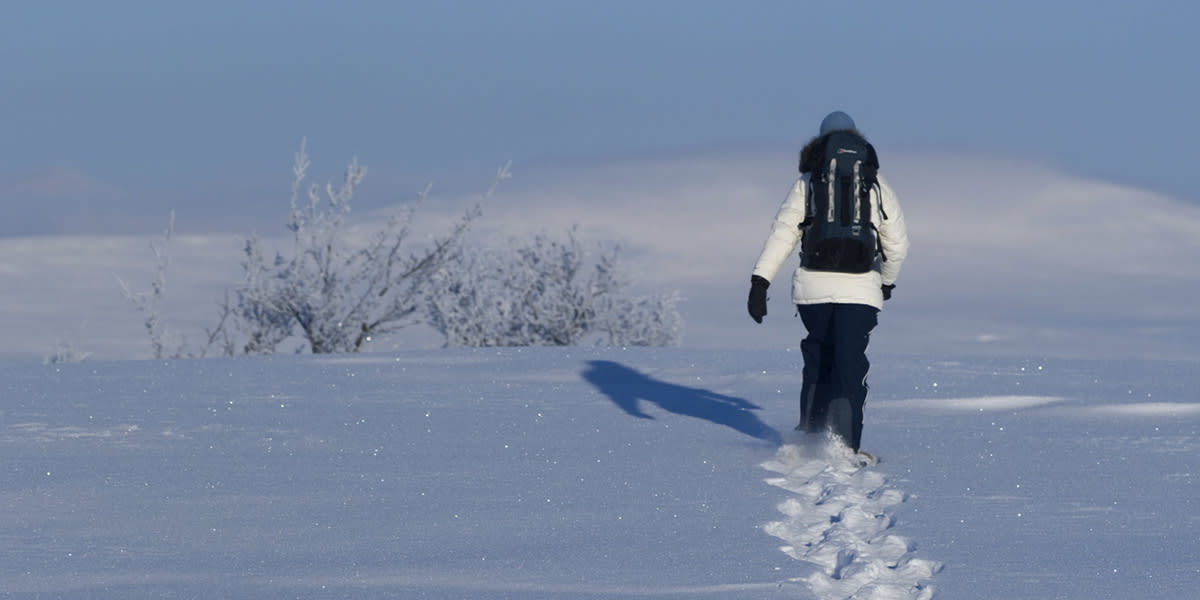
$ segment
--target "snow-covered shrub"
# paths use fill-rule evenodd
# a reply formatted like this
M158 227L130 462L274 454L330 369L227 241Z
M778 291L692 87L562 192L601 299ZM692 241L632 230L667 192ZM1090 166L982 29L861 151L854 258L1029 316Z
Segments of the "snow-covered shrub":
M682 333L683 320L677 308L680 297L677 292L635 297L619 297L611 299L604 313L600 328L606 335L608 344L614 346L669 346L679 344Z
M463 250L435 274L435 292L429 295L429 324L445 336L446 346L576 346L591 338L614 345L670 345L678 342L681 322L674 295L632 298L621 295L629 283L619 270L619 247L612 247L592 262L572 229L564 240L541 234L523 242L515 242L508 250L484 249Z
M91 353L78 350L72 343L60 341L56 343L52 353L43 360L45 365L56 364L79 363L85 361Z
M365 245L356 245L348 238L345 225L354 193L367 170L354 159L348 166L341 186L310 184L302 200L302 189L310 162L303 142L294 162L291 207L287 228L294 234L291 255L276 254L269 260L257 238L247 239L244 250L245 286L235 291L235 301L224 303L223 323L227 323L223 343L226 353L264 354L277 352L280 344L294 335L301 336L312 353L358 352L375 336L390 333L423 321L424 296L434 274L457 255L468 227L481 213L480 203L472 207L446 232L415 249L409 241L415 205L389 219L384 228L370 236ZM500 168L485 198L491 195L500 181L509 177L508 164ZM423 202L428 188L419 195ZM235 338L243 339L239 348Z
M117 278L125 296L137 307L143 318L143 323L150 340L154 359L159 359L170 356L175 357L184 354L184 342L175 340L174 336L168 331L166 320L162 313L161 307L166 287L166 273L170 263L169 249L174 230L175 215L173 210L170 214L167 228L163 233L162 239L152 241L150 246L155 258L155 276L149 291L135 292L122 280Z
M616 246L591 259L572 230L564 240L540 234L505 251L464 249L465 234L481 213L482 204L509 175L509 164L499 168L487 193L444 232L418 244L412 242L413 215L431 189L418 194L418 202L390 218L386 225L364 238L350 234L347 221L354 195L367 169L352 159L339 186L305 184L310 161L303 141L294 161L288 229L292 234L290 253L268 251L256 236L246 239L243 249L244 284L224 295L217 325L206 332L206 346L192 351L168 332L161 312L174 216L161 242L152 244L158 270L150 291L136 294L123 284L126 294L142 313L155 358L187 356L261 354L305 350L315 353L360 352L373 338L425 322L444 335L448 346L490 346L577 345L589 340L614 345L671 345L679 342L681 322L675 295L633 297L623 294L630 283L620 272Z
M349 234L346 219L356 190L368 169L352 159L340 186L312 184L304 187L310 162L303 140L294 162L288 230L292 233L292 252L269 254L256 236L246 239L243 250L244 285L225 295L216 327L206 331L207 345L195 351L169 333L160 308L164 294L174 216L162 240L150 244L156 259L156 277L148 292L134 293L121 281L126 295L141 311L155 358L204 356L214 349L225 355L276 353L284 349L325 353L357 352L375 337L423 322L432 277L460 252L465 233L481 213L482 202L491 196L500 182L510 177L509 163L498 169L492 184L479 202L467 210L448 230L419 244L411 241L413 216L430 191L430 186L418 195L418 202L390 218L383 228L369 235L365 242Z

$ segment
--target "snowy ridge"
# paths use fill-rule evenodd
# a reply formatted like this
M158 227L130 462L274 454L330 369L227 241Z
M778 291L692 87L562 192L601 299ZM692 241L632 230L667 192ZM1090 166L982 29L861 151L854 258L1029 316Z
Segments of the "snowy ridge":
M817 572L798 580L807 584L819 600L929 600L935 592L926 581L942 568L939 562L912 557L914 546L907 538L891 532L895 520L888 512L890 508L905 501L905 493L887 485L884 475L871 468L859 468L850 449L827 438L781 446L773 460L763 463L763 467L782 476L766 479L768 483L795 494L778 507L785 519L766 524L764 530L787 543L781 549L790 556L817 566Z

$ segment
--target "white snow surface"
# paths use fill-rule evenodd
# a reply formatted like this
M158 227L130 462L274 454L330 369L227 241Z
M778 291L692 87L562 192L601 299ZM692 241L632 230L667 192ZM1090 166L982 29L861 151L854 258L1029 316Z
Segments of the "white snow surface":
M154 361L98 361L52 366L17 360L0 361L0 590L6 598L765 598L830 599L1193 598L1200 587L1198 479L1200 475L1200 378L1193 362L938 357L874 354L864 444L881 462L861 469L823 436L795 434L800 353L768 350L543 348L488 350L414 350L383 354Z
M367 355L148 361L150 347L137 311L120 293L117 277L142 291L151 281L157 226L121 228L145 234L0 238L0 598L602 598L993 599L1196 598L1199 587L1200 305L1188 301L1200 287L1189 265L1200 256L1200 207L1143 190L1075 177L1028 162L892 153L887 172L902 197L915 248L873 336L864 447L881 461L862 469L823 437L796 434L803 327L778 289L766 325L755 325L744 315L746 280L775 210L794 177L791 148L519 166L472 235L481 243L580 225L583 239L620 242L638 286L683 292L684 348L444 350L439 337L418 329L375 342ZM217 301L241 280L239 253L247 233L279 236L281 220L254 218L272 210L238 205L238 232L204 232L202 213L227 207L159 205L160 215L113 205L113 214L165 224L170 208L180 208L182 232L174 237L163 312L174 341L196 344L215 322ZM364 194L360 225L370 226L405 189ZM430 204L433 224L457 220L466 196ZM58 357L84 363L41 365L58 345ZM285 196L262 204L287 209Z

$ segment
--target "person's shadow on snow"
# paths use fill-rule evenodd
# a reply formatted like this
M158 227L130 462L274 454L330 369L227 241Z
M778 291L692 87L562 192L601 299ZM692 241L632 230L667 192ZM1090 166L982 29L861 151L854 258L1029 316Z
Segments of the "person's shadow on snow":
M743 399L715 393L707 390L682 386L657 380L619 363L602 360L589 361L582 377L598 389L627 414L644 419L654 419L640 409L640 400L650 402L671 413L702 419L731 428L741 433L775 444L781 443L780 433L762 421L752 411L761 408Z

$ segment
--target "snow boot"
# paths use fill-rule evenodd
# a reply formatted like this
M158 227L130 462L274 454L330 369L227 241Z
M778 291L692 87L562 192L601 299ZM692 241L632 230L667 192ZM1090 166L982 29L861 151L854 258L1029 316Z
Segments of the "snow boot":
M819 432L826 428L828 406L832 386L823 383L803 386L800 401L800 421L794 430L812 433Z
M850 398L840 397L830 401L828 410L827 421L832 432L842 439L851 450L857 452L861 443L862 415L861 409L856 411L854 405Z

